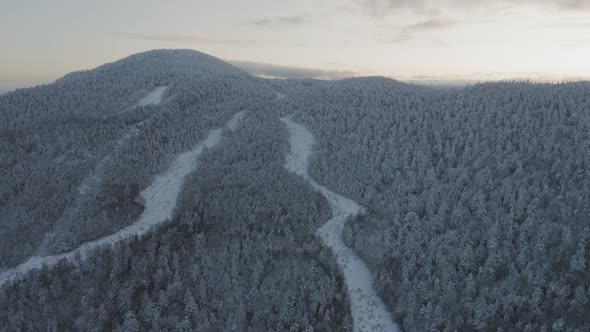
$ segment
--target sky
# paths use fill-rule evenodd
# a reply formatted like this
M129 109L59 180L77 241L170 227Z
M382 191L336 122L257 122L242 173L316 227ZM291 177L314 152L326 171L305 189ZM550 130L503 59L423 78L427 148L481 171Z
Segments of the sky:
M0 91L50 82L73 70L90 69L141 51L160 48L190 48L221 58L260 76L279 77L312 77L328 79L352 76L385 76L406 81L432 83L464 83L493 80L520 79L551 81L590 79L590 0L273 0L140 0L0 0Z

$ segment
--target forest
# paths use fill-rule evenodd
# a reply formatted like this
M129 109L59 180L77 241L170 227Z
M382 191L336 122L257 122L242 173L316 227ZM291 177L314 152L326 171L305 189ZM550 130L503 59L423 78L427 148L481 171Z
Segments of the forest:
M298 119L309 127L319 141L311 169L312 176L330 188L359 202L368 208L368 213L350 221L345 230L345 241L359 253L375 273L375 286L404 330L589 330L589 258L590 144L587 127L590 122L590 83L575 83L554 85L513 82L482 84L455 91L428 90L382 79L352 79L336 83L308 82L313 87L300 89L304 82L293 84L287 106L300 110Z
M290 135L281 118L288 116L315 137L308 173L318 184L363 206L364 212L345 221L343 240L373 272L373 286L401 331L590 331L590 130L590 82L552 84L524 82L482 83L454 89L431 88L378 77L331 80L285 80L257 78L208 55L188 50L160 50L137 54L93 70L69 74L51 84L0 95L0 274L34 257L67 252L133 224L145 209L139 194L172 164L174 157L201 142L212 128L220 128L239 111L245 114L234 130L223 129L220 144L204 150L193 173L185 178L172 217L147 233L94 249L91 254L35 269L0 287L0 331L143 331L147 330L300 331L354 331L350 292L333 253L315 232L333 217L328 200L305 179L284 168L290 149ZM138 106L138 101L157 87L166 87L161 104Z
M328 203L300 179L283 169L283 158L287 151L286 131L277 118L267 118L263 112L249 112L239 130L226 136L222 148L211 150L203 160L198 173L187 180L179 203L177 216L163 227L141 238L134 238L117 245L115 249L106 248L98 250L88 261L62 262L55 268L36 271L15 285L4 289L0 298L0 330L45 330L56 331L97 330L133 331L156 330L227 330L246 331L275 330L279 331L298 330L307 327L320 331L351 330L351 320L345 287L331 255L309 231L328 218ZM269 131L258 131L256 124L264 125Z
M174 155L187 149L203 138L208 130L226 122L233 114L274 98L274 93L240 71L226 69L226 65L203 54L196 56L190 51L162 51L141 54L86 72L70 74L50 85L16 91L0 97L0 179L0 234L0 267L13 267L35 253L46 254L68 251L82 243L113 232L133 222L143 210L136 197L149 183L151 178L167 166ZM129 110L141 97L137 92L124 94L127 88L145 94L158 85L167 85L170 92L164 103ZM87 195L80 195L80 188L86 178L91 178L94 185Z

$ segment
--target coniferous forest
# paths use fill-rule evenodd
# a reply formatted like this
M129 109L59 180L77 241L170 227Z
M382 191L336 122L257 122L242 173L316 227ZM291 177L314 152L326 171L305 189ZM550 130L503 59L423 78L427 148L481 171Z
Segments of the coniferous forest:
M91 70L69 74L51 84L13 91L0 96L0 331L138 331L155 330L210 331L353 331L363 313L356 311L354 292L348 286L356 265L344 266L316 231L338 215L333 196L313 185L310 179L365 208L347 218L341 231L343 243L365 263L373 278L369 283L383 304L400 331L590 331L590 82L547 84L524 82L482 83L454 89L430 88L378 77L331 80L278 80L255 77L211 56L188 50L158 50L138 54ZM171 178L181 183L176 196L165 191L155 193L175 208L147 229L127 231L157 208L145 198L157 184ZM285 165L299 157L297 148L306 147L280 119L286 117L306 128L313 137L306 177L289 171ZM182 166L191 168L188 176L180 177ZM195 159L178 159L193 150Z

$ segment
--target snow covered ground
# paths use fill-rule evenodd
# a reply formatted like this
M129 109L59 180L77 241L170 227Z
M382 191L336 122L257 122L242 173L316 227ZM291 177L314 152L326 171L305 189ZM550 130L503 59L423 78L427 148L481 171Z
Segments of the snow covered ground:
M152 104L156 105L160 103L161 103L163 95L167 88L167 86L159 86L149 93L144 97L137 103L136 107L141 107L146 106Z
M34 256L25 262L12 269L0 272L0 286L34 269L40 268L44 265L52 266L62 259L75 260L78 255L83 260L89 252L98 247L105 245L110 245L130 237L147 233L152 227L163 222L171 217L176 204L176 200L186 176L195 170L198 158L205 148L210 148L219 143L223 127L209 131L207 138L196 145L192 150L179 154L168 169L162 174L158 175L151 185L140 194L145 202L145 210L135 223L115 233L91 242L85 243L73 251L53 256ZM239 112L226 124L230 129L236 127L239 120L243 117L244 112Z
M55 233L48 233L45 238L39 246L37 253L42 256L47 255L48 248L54 240L56 234L60 234L68 229L76 220L80 214L80 209L84 201L88 200L90 196L99 189L108 173L110 163L117 152L132 139L139 135L141 131L140 128L148 119L131 126L125 134L115 144L112 152L106 155L81 182L78 188L78 194L72 204L66 208L63 214L56 224Z
M285 166L288 170L305 178L313 187L324 195L329 201L332 209L333 217L316 232L321 237L325 244L331 248L335 254L339 265L344 274L350 297L354 327L354 331L398 331L398 327L393 321L384 304L373 288L373 277L366 265L352 250L345 246L342 240L343 227L347 217L363 212L363 208L353 201L331 191L319 184L309 176L308 171L309 156L311 155L314 139L311 133L305 128L287 117L282 119L289 129L291 150L287 158Z
M229 130L235 131L244 116L246 112L247 111L242 111L235 114L226 125Z

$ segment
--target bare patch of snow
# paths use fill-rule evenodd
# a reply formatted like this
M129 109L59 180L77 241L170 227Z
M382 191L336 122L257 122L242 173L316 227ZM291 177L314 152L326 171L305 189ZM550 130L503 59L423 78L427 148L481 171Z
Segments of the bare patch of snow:
M136 107L141 107L149 105L156 105L160 103L161 103L163 95L167 88L167 86L159 86L149 93L144 97L137 103Z
M226 125L229 130L234 131L237 129L239 123L240 123L246 112L247 111L240 111L234 115Z
M12 269L0 272L0 286L7 282L14 280L32 270L40 268L44 265L53 266L62 259L67 259L74 262L78 257L83 260L94 249L106 245L112 245L129 237L142 235L146 233L153 227L171 218L185 177L196 169L198 158L205 148L211 148L220 142L223 128L218 128L209 131L207 138L196 145L192 150L179 154L165 173L158 175L151 185L140 194L145 204L145 210L136 222L117 232L94 241L85 243L76 249L66 253L50 256L33 256L25 262ZM240 112L230 119L228 123L237 125L244 113Z
M331 205L333 216L328 222L318 229L317 233L326 245L330 247L336 256L339 266L344 274L351 302L353 321L355 331L398 331L398 327L393 321L383 302L373 287L373 277L366 265L350 248L346 247L342 240L342 234L345 222L348 217L363 212L363 208L355 202L331 191L318 183L309 176L308 171L309 158L311 154L314 141L313 135L304 127L292 121L289 116L281 119L289 128L291 149L286 159L285 168L294 173L300 175L308 181L313 187L327 198Z

